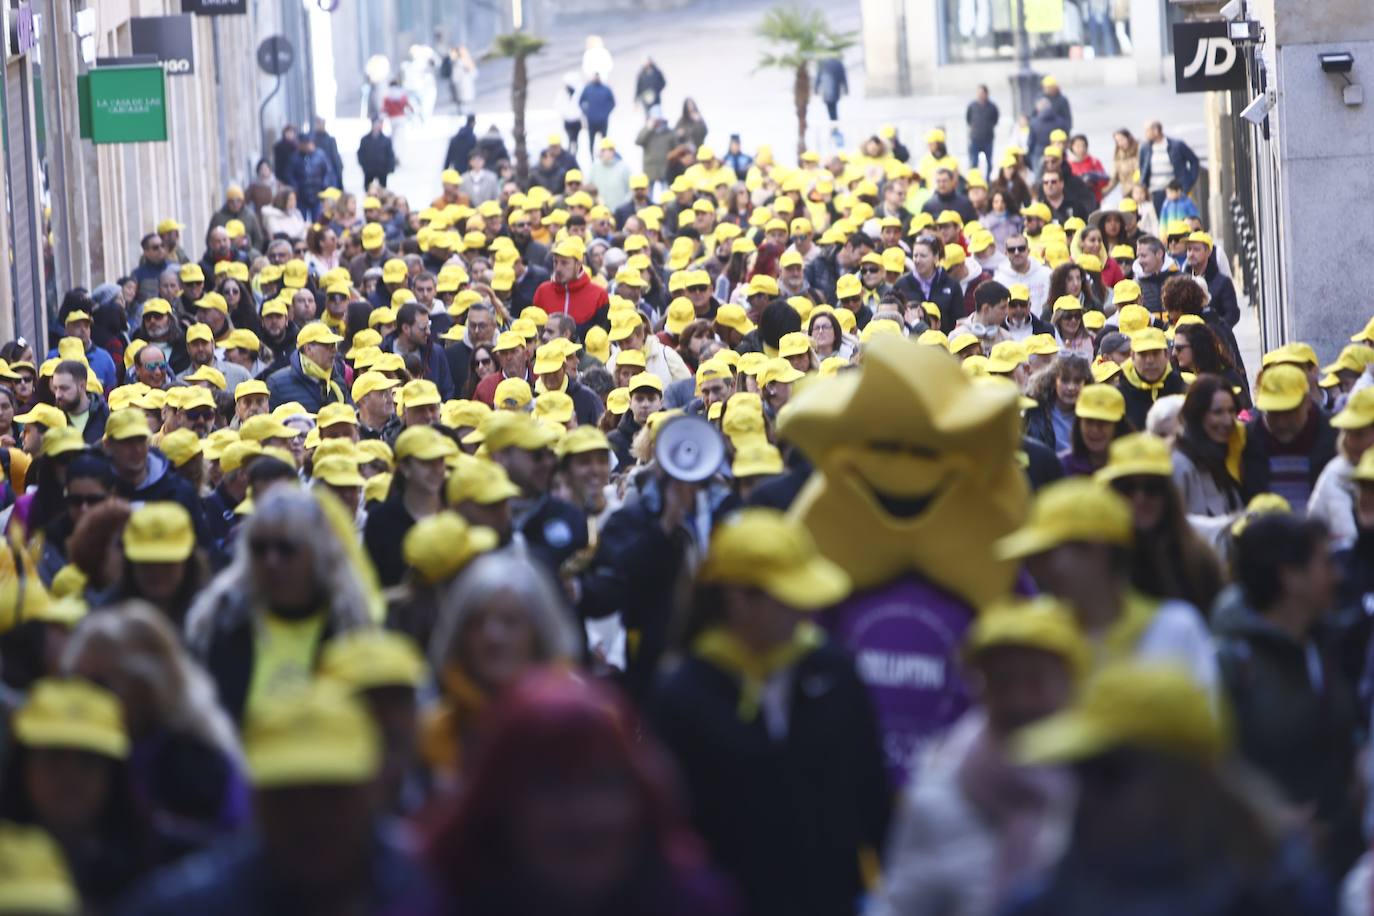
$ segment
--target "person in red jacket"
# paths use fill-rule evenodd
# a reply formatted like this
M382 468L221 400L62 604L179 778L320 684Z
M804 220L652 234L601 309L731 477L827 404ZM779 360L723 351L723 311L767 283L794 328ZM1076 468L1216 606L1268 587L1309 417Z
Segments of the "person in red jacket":
M568 237L556 244L553 251L554 269L552 278L538 286L532 303L550 315L561 313L569 314L578 325L578 339L582 339L588 329L595 325L608 328L609 299L605 288L592 282L583 265L585 248L580 238Z
M1083 180L1093 194L1095 204L1101 204L1103 192L1109 181L1105 168L1100 160L1090 155L1086 136L1076 135L1071 139L1068 154L1068 162L1071 172Z

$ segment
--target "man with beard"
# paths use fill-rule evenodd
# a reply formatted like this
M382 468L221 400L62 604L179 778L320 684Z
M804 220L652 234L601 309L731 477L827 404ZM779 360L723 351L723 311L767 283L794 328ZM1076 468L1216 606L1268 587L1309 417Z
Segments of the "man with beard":
M274 372L287 365L290 355L296 349L296 338L300 327L289 320L287 304L279 299L264 302L261 312L262 336L261 340L275 355L273 362L265 369L259 372L257 377L264 380Z
M205 276L213 277L215 273L215 265L221 262L235 260L233 242L227 229L222 226L214 226L207 232L206 241L206 251L200 262L200 268Z
M75 360L63 360L55 369L51 379L51 388L55 404L67 416L68 424L82 433L83 440L89 445L97 443L103 437L109 410L101 396L87 391L89 373L85 364Z
M173 315L172 308L165 298L152 298L145 302L142 310L141 331L137 336L151 344L159 345L161 353L170 365L173 372L184 371L190 363L185 347L180 326Z
M216 358L216 349L212 330L208 324L198 323L188 328L185 337L188 356L190 360L190 368L178 376L181 381L186 381L187 377L203 366L214 368L224 376L226 390L233 392L240 383L250 380L251 375L243 366Z
M426 379L434 383L443 399L454 397L454 384L445 355L438 345L430 341L430 317L427 309L417 301L410 301L401 306L397 313L397 327L391 336L382 343L382 350L394 352L404 358L412 353L419 357L420 371L417 377Z
M138 285L138 297L144 300L158 295L159 280L163 272L170 263L162 237L155 231L144 236L140 242L142 254L139 263L130 274Z

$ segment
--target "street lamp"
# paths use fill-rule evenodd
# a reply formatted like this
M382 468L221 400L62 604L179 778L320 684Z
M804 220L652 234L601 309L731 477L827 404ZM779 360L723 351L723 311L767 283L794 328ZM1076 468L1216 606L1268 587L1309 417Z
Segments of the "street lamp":
M1031 67L1030 58L1029 36L1026 26L1025 0L1011 0L1015 13L1015 48L1017 67L1010 80L1013 96L1013 110L1015 116L1025 115L1029 116L1033 111L1039 79Z

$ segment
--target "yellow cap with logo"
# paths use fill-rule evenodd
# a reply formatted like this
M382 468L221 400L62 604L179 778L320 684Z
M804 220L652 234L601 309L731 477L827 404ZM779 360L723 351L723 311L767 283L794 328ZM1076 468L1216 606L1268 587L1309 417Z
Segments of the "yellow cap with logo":
M82 679L48 677L34 683L23 706L14 714L12 725L14 736L24 747L77 750L121 760L128 756L129 744L119 700L111 691Z

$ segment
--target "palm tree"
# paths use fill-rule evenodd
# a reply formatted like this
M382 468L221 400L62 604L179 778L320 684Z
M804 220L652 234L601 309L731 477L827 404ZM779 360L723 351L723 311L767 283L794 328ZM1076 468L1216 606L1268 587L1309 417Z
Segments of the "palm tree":
M528 158L525 121L528 83L527 58L539 52L547 44L545 39L517 31L500 35L495 38L486 58L510 58L514 62L511 83L511 105L513 116L512 136L513 134L516 177L523 182L528 176Z
M839 55L856 41L855 33L838 33L832 30L820 9L777 6L766 13L756 32L767 42L780 47L760 58L759 67L789 70L794 73L793 95L798 127L798 156L806 150L807 113L812 86L810 69L812 62Z

